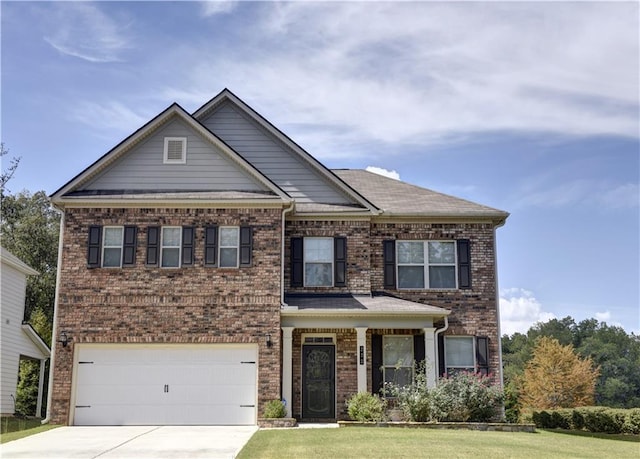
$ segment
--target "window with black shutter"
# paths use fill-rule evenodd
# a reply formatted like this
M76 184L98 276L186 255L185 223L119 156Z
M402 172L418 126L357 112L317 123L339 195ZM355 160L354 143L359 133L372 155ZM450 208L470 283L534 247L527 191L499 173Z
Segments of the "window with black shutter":
M347 237L291 237L291 287L345 287L347 283Z
M476 363L478 372L484 375L488 375L489 371L489 337L482 337L478 336L476 339Z
M205 228L205 251L204 255L205 261L205 266L211 267L215 267L217 264L217 233L218 227L214 225L210 225Z
M291 287L303 287L304 269L304 251L303 238L299 237L293 237L291 240Z
M249 226L240 226L240 267L250 267L252 264L252 243L253 239L252 232L252 228Z
M395 255L396 257L395 240L384 240L383 243L384 271L384 289L396 289L396 268Z
M466 239L457 240L458 271L458 287L461 289L471 289L471 277L470 254L470 241Z
M194 256L195 234L195 228L191 226L183 226L182 229L182 239L181 262L181 266L192 266L194 263Z
M137 237L137 226L124 226L123 253L122 266L135 266L136 259Z
M151 226L147 228L147 245L146 264L149 266L158 266L159 260L160 229L160 227L156 226Z
M102 227L95 225L89 227L88 238L88 245L87 266L90 268L95 268L100 267L101 248L102 234Z
M347 254L347 241L345 237L334 237L334 286L339 287L346 287L346 276Z

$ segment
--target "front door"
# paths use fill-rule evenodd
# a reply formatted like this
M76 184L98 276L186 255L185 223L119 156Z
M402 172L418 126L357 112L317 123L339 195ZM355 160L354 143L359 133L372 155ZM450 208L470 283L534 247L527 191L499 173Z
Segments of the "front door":
M302 414L303 418L312 419L335 419L335 345L303 345L303 352L302 379Z

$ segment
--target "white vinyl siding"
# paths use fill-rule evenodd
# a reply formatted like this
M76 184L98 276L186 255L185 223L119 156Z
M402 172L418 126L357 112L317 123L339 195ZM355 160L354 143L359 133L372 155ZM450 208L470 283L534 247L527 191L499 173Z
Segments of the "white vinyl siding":
M102 266L103 267L122 267L122 262L124 226L110 227L108 226L103 228Z
M180 267L182 236L182 227L162 227L161 238L161 267Z
M237 268L239 265L239 227L220 227L219 232L219 267L224 268Z
M470 336L445 336L445 363L447 375L460 371L475 371L475 356L474 337Z
M324 238L306 237L304 240L304 285L308 287L329 287L333 286L334 261L334 238Z
M164 151L163 162L166 164L186 164L187 141L187 137L164 137Z
M396 245L397 257L397 276L399 289L455 289L457 285L456 258L456 244L452 241L397 241Z

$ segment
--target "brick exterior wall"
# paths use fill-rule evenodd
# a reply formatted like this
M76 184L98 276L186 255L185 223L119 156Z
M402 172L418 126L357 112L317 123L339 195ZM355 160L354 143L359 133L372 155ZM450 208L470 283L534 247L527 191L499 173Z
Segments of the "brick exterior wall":
M258 417L266 401L280 398L280 273L281 209L67 209L65 217L58 309L58 323L55 337L64 329L73 341L65 349L58 345L55 358L52 410L52 423L68 424L72 383L73 351L75 343L258 343ZM253 229L253 251L252 266L236 269L206 268L203 261L204 227L211 224L224 225L250 225ZM87 268L87 246L89 225L137 225L136 266L124 268ZM145 266L147 227L160 225L196 226L194 266L171 269ZM267 349L265 335L271 334L273 347Z

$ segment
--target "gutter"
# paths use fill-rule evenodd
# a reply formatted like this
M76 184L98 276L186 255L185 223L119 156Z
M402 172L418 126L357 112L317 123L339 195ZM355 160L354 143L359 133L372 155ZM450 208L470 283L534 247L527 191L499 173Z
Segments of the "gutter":
M280 294L280 298L281 308L284 308L288 306L284 301L285 295L285 228L285 218L286 214L294 210L295 206L295 201L291 201L291 202L288 208L284 208L282 212L282 219L281 224L282 228L281 245L281 277Z
M434 344L436 347L435 351L436 361L436 372L440 371L439 370L439 360L438 343L439 335L447 330L449 326L448 317L449 316L445 316L444 318L445 322L444 327L436 330L435 333L435 340ZM436 378L436 383L437 385L438 378Z
M52 405L53 391L53 378L57 345L56 335L58 323L59 290L60 286L62 258L63 238L65 223L65 211L54 205L54 208L62 212L60 223L59 241L57 267L54 307L54 311L52 329L51 350L49 376L48 384L47 403L46 416L41 422L41 424L46 424L50 422Z

